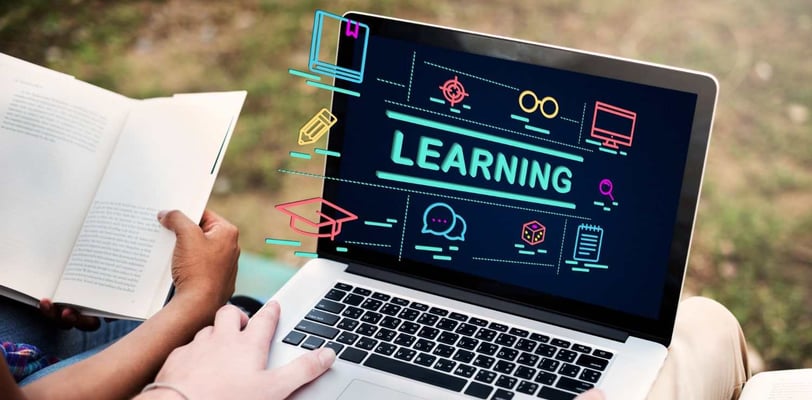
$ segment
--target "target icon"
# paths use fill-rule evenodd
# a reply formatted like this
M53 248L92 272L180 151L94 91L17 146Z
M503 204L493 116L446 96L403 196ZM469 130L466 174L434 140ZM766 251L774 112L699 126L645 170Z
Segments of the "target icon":
M457 75L453 78L446 81L443 85L439 87L441 90L445 99L449 102L452 108L456 104L461 102L465 97L469 96L461 82L459 81Z

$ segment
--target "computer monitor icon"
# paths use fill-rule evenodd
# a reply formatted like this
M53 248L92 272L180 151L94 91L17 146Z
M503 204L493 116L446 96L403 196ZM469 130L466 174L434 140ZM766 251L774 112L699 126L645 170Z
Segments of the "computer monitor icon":
M590 135L592 137L601 140L603 145L614 149L618 149L620 145L631 147L634 135L637 113L629 110L598 101L595 104L592 127Z
M363 23L346 18L318 9L315 14L308 65L309 70L315 73L357 83L362 83L366 58L367 46L369 39L369 26ZM355 41L355 49L354 54L359 56L353 57L352 65L337 65L337 61L322 49L322 37L325 32L325 23L338 23L340 35ZM334 40L333 36L328 36L327 40Z

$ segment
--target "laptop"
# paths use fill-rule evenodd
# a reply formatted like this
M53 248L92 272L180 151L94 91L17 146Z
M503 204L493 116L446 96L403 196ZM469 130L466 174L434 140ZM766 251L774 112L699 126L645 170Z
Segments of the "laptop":
M290 168L281 172L323 181L323 196L282 205L295 231L319 238L316 254L273 297L283 309L267 365L273 369L310 350L330 346L339 355L336 364L322 377L293 394L295 399L570 399L593 387L601 388L610 399L644 399L666 358L682 287L717 94L717 81L707 74L599 54L350 11L339 22L364 28L360 37L339 31L336 68L364 72L359 82L337 78L334 82L328 148L314 151L325 161L324 175Z

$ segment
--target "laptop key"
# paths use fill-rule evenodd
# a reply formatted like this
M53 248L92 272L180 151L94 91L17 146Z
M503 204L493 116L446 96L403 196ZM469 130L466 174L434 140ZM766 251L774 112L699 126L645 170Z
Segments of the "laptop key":
M377 331L378 327L375 326L367 323L362 323L356 330L355 332L362 335L367 336L371 336Z
M539 371L538 375L534 378L535 382L546 385L552 385L555 381L557 377L555 374L545 371Z
M494 358L483 355L477 355L477 356L473 363L472 364L478 367L483 368L490 369L493 364L494 364L496 360Z
M560 361L555 360L546 358L545 357L539 365L539 368L552 372L555 372L558 368L560 364Z
M445 330L449 331L453 331L459 323L456 321L447 318L443 318L437 323L436 327Z
M572 393L566 392L547 386L543 386L539 393L538 392L538 397L545 399L552 400L570 400L574 399L577 395Z
M405 308L399 313L398 317L408 321L413 321L419 317L420 313L420 312L414 309L409 308Z
M569 348L570 344L570 342L560 339L555 338L551 340L550 344L557 347L565 348Z
M508 331L508 327L505 325L494 322L492 322L489 324L489 328L500 332L506 332Z
M521 381L517 387L516 390L517 391L525 394L532 395L538 390L539 386L538 384L527 381Z
M401 347L397 351L394 356L395 358L406 361L411 361L412 359L417 353L415 350L410 349Z
M529 334L529 332L525 330L519 328L515 328L515 327L510 329L509 333L516 336L523 337L523 338L528 336Z
M436 343L435 342L424 339L418 339L415 345L414 344L414 349L421 351L427 352L431 352L436 345Z
M391 302L397 305L404 307L409 305L410 301L402 298L397 297L393 297L395 298L392 298Z
M536 342L528 339L519 339L515 346L514 347L519 350L527 352L532 352L535 348L537 344Z
M597 370L602 371L607 367L609 361L607 359L601 358L596 357L584 354L582 353L576 362L577 365Z
M337 342L348 345L352 345L358 338L359 336L355 334L348 332L341 332L337 338L336 339Z
M475 397L481 399L487 399L490 394L493 390L493 387L476 382L471 382L465 391L464 394Z
M479 343L479 341L475 339L468 337L461 337L457 343L457 346L464 349L470 350L474 350Z
M489 329L485 328L481 328L474 336L476 339L488 341L492 341L495 337L497 333L496 331Z
M335 289L331 289L324 297L330 300L337 301L341 301L346 294L346 292L341 290Z
M475 355L474 353L466 350L460 349L459 348L452 358L453 360L458 361L464 363L469 363L474 359Z
M491 343L483 342L477 347L476 352L482 354L491 355L495 354L498 349L498 346Z
M461 334L466 336L470 336L474 335L474 334L478 328L474 325L473 325L466 323L461 323L455 331L456 333Z
M553 357L557 349L550 345L541 343L535 351L534 353L545 357Z
M428 367L430 367L437 359L437 357L432 355L421 352L417 356L414 360L415 363L421 365Z
M309 350L313 350L319 348L323 343L324 345L325 340L314 336L309 336L301 345L301 347Z
M460 313L455 312L451 312L449 316L450 319L456 320L461 322L465 322L468 320L468 316Z
M564 363L559 370L559 373L562 375L572 377L577 377L579 373L581 368L572 364Z
M283 340L284 343L290 344L296 346L298 346L301 342L306 336L306 335L300 332L295 331L291 331Z
M340 313L346 306L343 304L332 301L333 300L321 299L315 308L336 314Z
M352 319L347 318L343 318L339 323L337 326L338 328L349 331L353 331L360 323L359 321Z
M530 339L538 342L545 343L549 342L550 339L549 336L537 333L532 333L531 332Z
M562 376L556 384L556 387L562 389L578 393L581 393L594 387L594 385L590 383L572 379L568 377Z
M374 352L386 355L391 355L395 351L397 347L394 345L387 343L379 343L375 348Z
M386 302L387 301L392 297L389 295L377 292L375 292L371 297L374 299Z
M348 348L343 351L339 357L341 359L355 363L359 363L367 356L368 352L359 349L353 348Z
M452 345L459 339L459 335L450 332L444 331L439 336L436 340L441 343Z
M364 365L379 370L447 389L458 392L464 388L467 382L465 379L446 374L398 360L380 356L376 354L371 354L363 364Z
M496 357L505 360L512 361L517 358L518 352L519 351L510 348L503 347L497 352Z
M393 343L397 344L398 345L408 347L412 345L415 341L416 337L404 333L400 333L395 339Z
M336 315L313 309L305 316L305 320L306 319L322 323L330 326L335 325L338 321L340 317Z
M481 382L487 383L491 383L495 380L497 375L494 372L481 369L477 374L474 379Z
M514 375L520 378L529 380L533 378L534 377L536 373L536 369L534 368L529 367L525 366L519 366L515 372Z
M532 367L536 365L540 357L537 355L532 354L528 353L521 353L516 361L518 363L523 365L530 366Z
M364 314L360 319L361 321L366 322L371 324L375 324L383 318L383 315L372 311L368 311L364 313Z
M503 389L497 389L492 398L491 396L491 400L512 400L514 396L514 393Z
M501 333L494 342L503 346L510 347L516 342L517 338L516 336L508 335L510 334Z
M480 318L472 317L471 317L468 322L469 323L473 325L481 327L485 327L488 325L488 321L485 320Z
M428 339L433 339L441 332L437 329L423 326L421 329L417 334L417 336Z
M425 313L421 315L417 321L419 323L428 326L432 326L436 323L439 318L438 316L431 314Z
M383 304L383 302L371 298L367 298L360 306L361 308L372 311L377 311Z
M573 344L572 346L572 350L579 352L588 354L592 351L591 347L579 344Z
M507 376L505 375L501 375L497 380L495 384L496 384L496 386L502 387L507 389L511 389L515 386L518 381L516 378Z
M356 294L352 294L347 295L342 302L349 305L353 306L357 306L361 304L364 300L365 298Z
M429 306L421 303L416 302L412 302L409 306L411 308L421 311L427 311L429 308Z
M394 331L389 329L384 328L380 328L374 337L377 339L384 341L389 342L393 340L397 334L398 333Z
M456 375L466 378L471 378L476 370L476 368L467 365L461 364L459 364L453 372Z
M378 341L377 340L366 337L361 337L356 344L356 347L358 347L365 350L373 350L378 343Z
M368 296L372 293L371 290L365 289L366 288L355 287L357 288L353 289L353 293L360 294L358 295L364 296Z
M604 350L596 349L593 351L593 355L597 356L598 357L606 359L610 359L613 357L613 353Z
M335 328L330 327L306 320L302 320L296 325L295 329L299 331L323 337L329 339L333 339L338 334L339 330Z
M444 358L440 358L435 365L434 368L435 369L447 372L451 372L453 370L457 363L454 361L449 360Z
M449 358L454 352L455 348L444 344L438 344L436 348L434 349L433 354L443 357Z
M494 371L504 374L511 374L517 365L515 364L507 361L501 360L497 362L493 368Z
M380 326L391 329L396 329L402 321L402 320L399 319L391 316L387 316L382 319L379 324Z
M348 291L352 289L353 287L350 285L344 283L338 282L334 285L334 288L344 291Z
M389 315L391 316L395 316L399 313L402 308L401 306L390 303L387 303L383 305L379 311L383 314Z
M446 310L435 307L431 307L429 310L429 313L440 316L444 316L448 315L449 312Z
M342 314L342 316L354 319L359 319L364 312L364 310L363 309L356 307L350 306L346 308Z
M420 325L412 322L404 322L398 329L399 331L404 332L410 334L414 334L420 329Z
M579 379L587 381L593 383L595 383L600 379L601 373L593 370L587 369L585 368L582 372L579 377Z
M344 346L345 345L334 342L329 342L323 346L326 348L329 348L333 349L336 355L340 354L344 347Z

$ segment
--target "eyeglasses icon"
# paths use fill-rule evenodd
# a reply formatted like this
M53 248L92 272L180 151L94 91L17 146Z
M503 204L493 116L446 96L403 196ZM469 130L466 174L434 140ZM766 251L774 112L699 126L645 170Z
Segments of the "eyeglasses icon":
M612 193L613 189L613 184L611 180L607 179L602 179L599 184L598 188L601 195L607 196L614 202L615 200Z
M539 100L537 95L532 90L525 90L519 95L518 102L521 109L526 113L532 113L539 110L544 117L548 119L555 118L559 112L559 106L556 99L550 96L546 96ZM548 113L545 109L545 104L549 102L554 106L554 112ZM532 98L533 102L531 107L526 107L524 100L528 95Z

